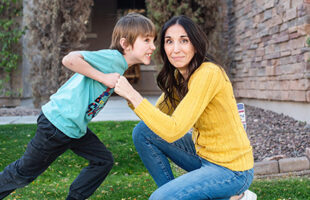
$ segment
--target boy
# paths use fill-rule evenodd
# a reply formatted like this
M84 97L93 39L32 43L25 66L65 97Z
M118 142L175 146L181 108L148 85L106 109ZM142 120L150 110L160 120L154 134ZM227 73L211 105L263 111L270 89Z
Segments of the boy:
M119 20L116 25L113 32L111 45L109 50L72 52L65 56L62 61L65 66L75 72L76 72L55 94L50 97L50 101L42 107L42 111L38 118L38 124L36 134L29 144L23 156L18 160L8 165L0 175L0 199L2 199L18 188L26 186L47 169L54 160L68 149L70 149L78 155L83 157L89 161L89 166L83 169L79 175L71 185L67 200L72 199L85 199L92 195L100 185L108 174L113 165L113 158L111 153L97 137L97 136L88 129L87 125L90 121L103 107L114 90L115 85L119 77L129 67L137 63L150 64L151 55L155 49L154 43L155 33L155 29L153 23L147 18L139 14L131 13Z

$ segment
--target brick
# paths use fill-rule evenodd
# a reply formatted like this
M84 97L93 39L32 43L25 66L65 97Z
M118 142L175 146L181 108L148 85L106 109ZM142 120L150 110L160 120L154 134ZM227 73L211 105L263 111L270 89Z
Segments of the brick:
M288 158L280 159L279 161L279 165L280 173L283 173L296 171L309 170L310 168L310 164L308 159L306 158L308 157L300 157L296 158Z
M259 62L262 61L263 57L262 56L258 56L256 57L255 58L255 62Z
M265 49L260 49L262 48L256 50L256 54L254 55L259 56L260 56L260 57L265 55Z
M301 4L303 5L298 5L297 8L297 16L298 18L301 17L305 16L308 12L307 11L309 10L310 6L306 4Z
M301 35L305 35L310 34L310 24L303 24L305 25L301 25L297 27L297 32Z
M256 162L254 165L254 174L257 175L261 175L274 174L279 173L279 169L278 162L273 160L274 161L266 161Z
M290 33L289 36L290 41L292 39L293 39L297 38L303 35L297 32L294 33Z
M292 26L294 27L289 27L288 29L289 33L292 33L297 32L297 26Z
M289 35L288 34L284 34L282 35L281 35L275 39L275 43L280 43L285 42L289 40Z
M284 81L278 81L279 89L279 90L284 91L290 90L289 89L289 84L290 82L286 80L282 80ZM289 96L289 94L286 95Z
M304 0L292 0L291 2L292 8L297 8L300 4L301 6L304 2Z
M298 79L305 78L305 74L286 74L282 75L278 76L277 75L276 80L280 81L281 80L289 80Z
M310 102L310 91L307 91L306 94L306 101L309 102ZM310 160L310 157L309 158Z
M264 60L265 59L269 60L267 59L273 59L281 57L280 56L280 52L276 52L274 53L268 54L264 56Z
M280 56L282 57L289 56L291 55L291 51L289 50L284 51L280 52Z
M273 35L279 32L280 30L280 26L278 25L271 27L269 31L270 34ZM287 29L287 24L286 27ZM281 27L282 29L282 26Z
M285 42L278 44L280 48L280 51L292 50L290 46L289 47L290 43L289 45L290 41L286 42Z
M269 9L274 7L274 0L267 0L266 2L265 0L264 9Z
M291 49L291 50L295 49L299 49L300 48L305 47L306 43L306 38L304 37L300 37L302 38L294 39L289 41L289 46Z
M283 19L284 22L289 21L297 17L297 12L296 8L292 8L292 9L287 10Z
M271 26L275 26L281 24L282 24L283 21L281 16L279 15L274 16L271 20Z
M267 66L266 69L266 75L269 76L274 76L275 74L275 66Z
M265 21L272 18L272 10L270 9L271 10L267 10L264 12L264 16L263 21Z
M305 154L310 161L310 148L307 147L305 153Z
M302 80L291 80L289 83L289 89L292 90L301 90L306 91L309 87L309 80L305 79L300 79Z
M310 16L308 15L304 15L306 16L300 17L297 19L293 20L293 21L297 20L298 24L298 25L305 24L309 24L310 22Z
M288 30L288 26L289 28L288 23L282 23L284 24L280 25L280 30L278 31L282 32ZM279 25L278 24L278 26L279 26Z
M298 102L298 101L302 102L306 102L306 91L289 91L288 97L289 98L284 100L286 100Z
M287 101L289 98L289 91L271 91L272 93L271 99L283 101Z

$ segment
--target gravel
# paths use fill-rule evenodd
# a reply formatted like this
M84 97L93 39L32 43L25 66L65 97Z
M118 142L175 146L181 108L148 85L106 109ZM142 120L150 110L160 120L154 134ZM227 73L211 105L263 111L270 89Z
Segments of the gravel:
M290 117L270 111L265 110L258 108L246 105L245 110L246 114L247 126L247 133L253 147L254 151L254 160L259 161L272 158L279 159L285 157L296 157L305 156L306 147L310 147L310 125L304 122L298 121Z
M306 147L310 147L310 125L304 122L298 121L290 117L270 111L247 105L245 107L247 126L247 133L253 147L254 157L255 162L268 159L279 159L285 157L296 157L305 156ZM17 107L15 108L0 108L0 116L17 116L38 115L41 109L37 109L22 107Z

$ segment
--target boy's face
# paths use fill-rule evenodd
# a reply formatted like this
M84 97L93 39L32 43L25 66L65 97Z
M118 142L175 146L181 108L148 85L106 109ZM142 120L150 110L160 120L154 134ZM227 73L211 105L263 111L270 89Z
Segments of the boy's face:
M133 46L130 45L131 47L129 51L127 52L126 53L128 57L131 61L131 64L143 64L147 65L150 64L151 60L151 56L155 49L154 40L154 38L155 37L146 35L148 36L139 35L133 45Z

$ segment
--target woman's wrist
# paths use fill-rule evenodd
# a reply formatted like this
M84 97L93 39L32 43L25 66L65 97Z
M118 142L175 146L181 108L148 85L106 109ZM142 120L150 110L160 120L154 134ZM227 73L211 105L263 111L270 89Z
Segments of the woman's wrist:
M135 108L143 101L143 98L140 94L140 93L135 90L131 91L133 92L129 92L127 98Z

